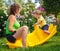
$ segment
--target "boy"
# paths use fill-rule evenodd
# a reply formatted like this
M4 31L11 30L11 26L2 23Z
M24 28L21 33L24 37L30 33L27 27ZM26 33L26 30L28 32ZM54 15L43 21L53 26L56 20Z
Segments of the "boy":
M37 22L32 26L39 25L40 27L45 33L50 34L49 30L48 32L48 27L49 27L46 22L41 13L43 12L39 9L36 11L31 13L31 15L35 17L36 19L37 17Z

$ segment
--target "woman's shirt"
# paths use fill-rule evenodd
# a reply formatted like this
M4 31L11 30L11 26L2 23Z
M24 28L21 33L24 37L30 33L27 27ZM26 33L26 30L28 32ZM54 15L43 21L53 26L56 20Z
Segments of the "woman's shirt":
M19 22L16 20L13 25L13 29L15 30L19 28L20 26ZM13 32L9 31L8 26L9 28L9 20L7 20L6 23L6 34L11 34Z

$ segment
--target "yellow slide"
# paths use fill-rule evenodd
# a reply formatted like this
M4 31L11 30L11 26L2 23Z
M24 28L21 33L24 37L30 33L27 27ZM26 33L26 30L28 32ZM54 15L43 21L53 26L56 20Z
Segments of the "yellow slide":
M28 34L26 40L27 46L32 47L33 46L42 44L52 37L54 34L55 36L56 31L57 33L56 29L56 25L50 24L49 27L48 31L50 31L50 34L48 34L44 33L44 31L40 29L37 25L34 27L34 31L33 32ZM13 43L7 42L7 44L9 48L13 48L22 47L22 39L21 38L17 40L15 41L17 42Z

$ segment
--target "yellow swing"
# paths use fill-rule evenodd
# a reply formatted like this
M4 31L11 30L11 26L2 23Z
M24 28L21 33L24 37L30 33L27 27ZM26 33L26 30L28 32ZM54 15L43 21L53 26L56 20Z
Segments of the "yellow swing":
M48 40L49 39L56 34L57 30L56 32L56 27L58 26L51 24L50 23L48 31L50 31L50 34L48 34L44 33L44 31L40 29L37 25L34 27L34 31L33 32L28 34L26 40L27 47L30 46L28 47L33 47L33 46L42 44ZM9 48L15 48L22 47L22 39L20 38L21 39L17 39L15 43L11 43L7 41L7 44Z

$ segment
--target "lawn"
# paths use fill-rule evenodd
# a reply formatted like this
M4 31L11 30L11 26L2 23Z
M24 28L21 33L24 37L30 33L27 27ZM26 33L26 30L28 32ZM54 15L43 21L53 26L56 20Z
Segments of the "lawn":
M58 35L56 35L54 36L46 42L44 44L33 47L23 48L18 48L12 49L8 48L8 46L6 44L6 39L4 38L0 38L0 51L60 51L60 36Z

